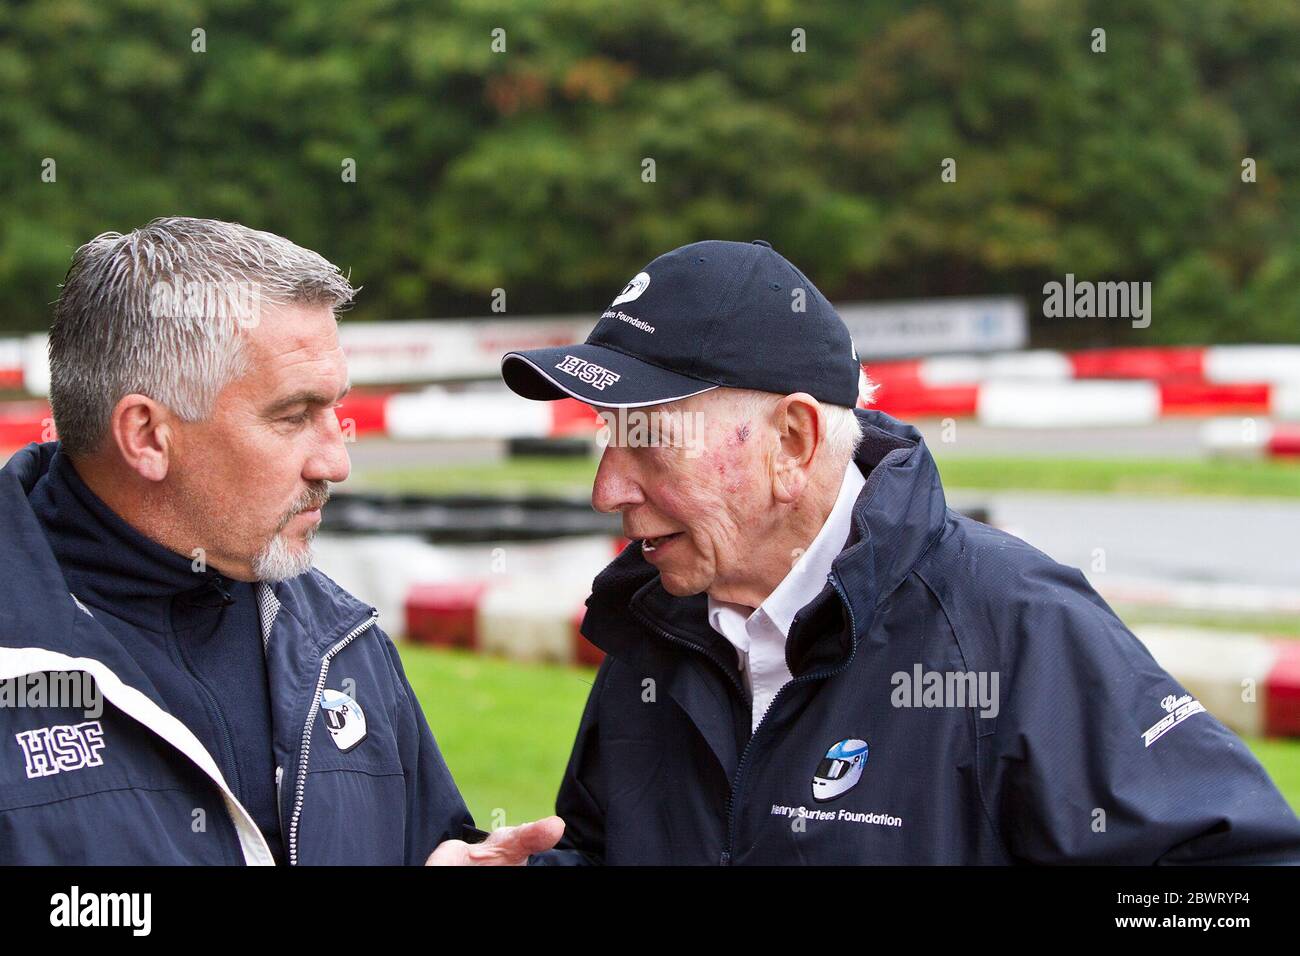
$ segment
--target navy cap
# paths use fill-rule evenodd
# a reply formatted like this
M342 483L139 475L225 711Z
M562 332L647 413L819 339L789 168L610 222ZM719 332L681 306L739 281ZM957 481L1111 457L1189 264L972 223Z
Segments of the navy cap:
M528 399L553 400L570 396L599 407L639 407L671 402L721 386L787 394L803 391L824 402L852 408L858 403L860 365L848 330L828 301L804 274L762 240L751 243L711 240L683 246L654 259L623 288L600 318L584 344L509 352L502 359L502 376L511 390Z

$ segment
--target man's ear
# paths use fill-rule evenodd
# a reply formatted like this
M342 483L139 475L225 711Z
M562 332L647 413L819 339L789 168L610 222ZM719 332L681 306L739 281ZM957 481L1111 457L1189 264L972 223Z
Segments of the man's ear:
M167 476L174 442L174 417L169 409L145 395L134 393L123 397L114 407L110 421L110 439L126 465L144 479L150 481L162 481Z
M773 492L778 501L789 503L794 501L804 492L815 456L820 450L822 438L820 427L819 406L817 400L806 393L795 393L780 399L773 412L775 425L779 438L773 465Z

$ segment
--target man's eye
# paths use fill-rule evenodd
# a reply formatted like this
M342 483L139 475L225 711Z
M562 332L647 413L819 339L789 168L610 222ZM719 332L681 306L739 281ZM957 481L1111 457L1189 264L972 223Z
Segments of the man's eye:
M310 415L310 412L306 410L296 415L287 417L280 419L280 421L288 424L299 425L304 424L308 419Z

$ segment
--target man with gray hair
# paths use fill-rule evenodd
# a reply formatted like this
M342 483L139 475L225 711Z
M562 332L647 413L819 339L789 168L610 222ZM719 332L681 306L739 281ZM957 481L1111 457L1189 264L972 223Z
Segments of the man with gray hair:
M581 631L606 654L591 691L556 803L567 829L560 848L534 856L534 863L697 864L903 864L1300 862L1300 822L1246 747L1158 665L1075 569L1063 567L1020 540L947 509L936 465L916 428L857 405L872 398L846 326L807 277L766 243L705 241L661 255L633 278L605 311L585 343L507 354L501 373L517 394L539 401L571 396L602 410L610 435L594 480L591 502L598 511L620 514L630 546L594 580Z
M334 264L278 236L212 220L168 217L124 235L107 232L78 249L59 295L50 336L51 400L59 441L23 448L0 472L0 681L23 681L44 671L89 674L107 705L94 715L60 701L0 711L0 739L19 743L0 763L0 863L329 863L522 862L529 852L553 846L561 825L552 819L479 837L377 614L312 567L312 544L331 485L348 477L349 461L336 411L350 387L337 334L337 315L355 292Z

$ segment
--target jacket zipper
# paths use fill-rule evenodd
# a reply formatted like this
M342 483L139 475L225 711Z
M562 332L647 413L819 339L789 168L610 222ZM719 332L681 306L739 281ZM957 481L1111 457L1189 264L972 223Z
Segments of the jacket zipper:
M376 623L379 612L372 609L371 616L364 622L356 627L337 643L323 656L318 679L312 699L303 733L297 778L295 782L295 801L290 820L288 847L290 865L297 865L297 834L304 799L306 774L309 758L312 730L332 658L358 636Z
M182 642L176 641L177 653L193 682L201 691L211 706L224 748L221 759L230 776L231 791L238 796L243 796L233 739L227 720L214 692L209 689L192 664ZM174 618L174 610L169 607L169 621L173 638L175 637Z
M226 768L230 775L232 792L242 796L239 772L236 760L232 736L224 714L215 696L204 684L186 659L185 665L195 685L199 687L211 705L216 721L221 733L221 738L224 745L222 756L222 762L227 764Z
M726 814L726 841L719 861L720 865L730 865L734 840L734 807L745 765L754 742L763 729L769 715L786 690L795 683L824 679L837 675L847 667L854 655L850 654L837 668L831 671L794 678L780 689L773 698L742 752L728 798ZM673 643L686 647L700 654L718 666L740 693L742 699L752 704L742 685L717 657L702 647L675 636L653 622L636 607L632 605L633 614L649 629ZM853 611L843 590L832 576L829 580L849 613L851 631L856 632Z
M794 678L778 690L743 750L731 788L727 803L726 824L726 839L719 863L724 866L730 866L735 837L735 807L745 767L755 741L763 730L768 718L787 689L795 684L828 679L837 675L847 668L856 651L856 642L854 649L838 667L830 671L804 675ZM827 578L848 610L850 633L857 634L852 608L838 581L832 576Z
M719 658L706 649L672 634L656 624L635 606L629 605L634 615L647 627L660 636L675 644L683 646L703 656L715 664L735 687L741 696L742 700L749 701L748 695L743 685Z

